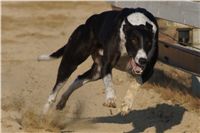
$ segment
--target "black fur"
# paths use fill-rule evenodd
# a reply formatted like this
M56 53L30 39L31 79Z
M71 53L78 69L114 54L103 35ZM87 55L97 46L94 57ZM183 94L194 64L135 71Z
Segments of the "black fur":
M96 80L102 78L107 74L112 73L112 69L114 68L121 56L121 52L119 48L121 39L120 38L120 28L124 19L126 23L123 30L126 34L126 38L127 42L125 45L129 55L134 57L135 52L136 48L133 48L131 42L131 37L134 37L138 32L144 36L139 36L146 42L144 43L148 42L145 39L151 38L150 42L151 47L147 48L148 49L144 50L148 52L148 62L143 72L140 76L141 78L140 83L142 84L148 80L151 76L153 72L153 68L157 59L158 53L158 45L157 47L158 39L158 29L154 36L152 33L152 26L149 24L137 26L132 26L127 22L126 17L132 13L137 12L143 13L146 16L158 27L156 20L153 15L144 9L141 8L131 9L126 8L120 11L106 11L100 14L93 15L87 20L85 24L80 25L72 34L69 39L66 45L61 48L49 56L54 58L58 58L63 55L58 71L57 80L52 93L54 92L58 83L64 82L76 69L79 65L83 62L91 55L93 56L94 62L90 70L83 74L78 77L78 79L87 78L92 80ZM102 67L99 77L94 78L94 74L97 73L97 67L99 64L94 60L97 59L97 54L99 49L103 49L104 53L102 57L98 58ZM60 103L64 105L69 96L65 96L65 100ZM156 43L152 48L152 42ZM61 109L64 107L57 107ZM129 30L133 28L135 30ZM67 95L69 95L73 92L71 92Z

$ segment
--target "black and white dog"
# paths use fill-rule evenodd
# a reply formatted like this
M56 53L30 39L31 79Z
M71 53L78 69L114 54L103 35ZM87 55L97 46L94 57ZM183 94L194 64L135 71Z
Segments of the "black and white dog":
M116 99L115 92L113 88L112 77L112 69L115 68L128 72L132 74L137 75L138 79L136 84L134 88L136 89L145 82L149 79L153 72L153 68L157 59L158 53L158 27L157 22L153 15L144 9L142 8L130 9L126 8L120 11L106 11L100 14L94 15L89 18L85 23L81 25L73 32L66 45L61 48L55 52L49 55L43 55L39 56L38 60L48 60L58 58L63 56L59 68L56 82L50 95L49 96L47 104L45 105L44 112L46 112L49 108L55 101L57 95L59 91L64 85L67 80L70 76L82 62L84 62L91 54L93 61L93 63L90 69L83 74L77 77L77 79L71 84L66 92L62 95L61 99L57 105L56 108L60 110L64 108L67 101L72 92L88 82L93 81L100 79L103 79L104 84L105 88L106 99L104 105L110 107L116 107L115 101ZM130 110L132 106L133 96L130 90L128 90L121 107L122 114L127 114Z

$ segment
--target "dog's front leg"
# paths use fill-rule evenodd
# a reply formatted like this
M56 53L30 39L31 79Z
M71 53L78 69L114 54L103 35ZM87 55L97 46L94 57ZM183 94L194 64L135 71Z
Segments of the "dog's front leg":
M105 85L105 90L106 100L103 105L108 107L112 107L115 108L116 106L115 99L116 101L115 90L113 89L112 76L110 73L106 75L103 77L104 87Z
M115 104L116 98L115 91L113 87L112 76L112 70L114 66L115 66L118 61L121 54L119 50L119 46L118 46L117 42L110 42L109 45L108 43L104 49L102 63L101 76L103 80L105 88L106 101L105 101L103 105L108 107L112 107L115 108L116 106L116 102Z
M131 110L132 109L133 101L139 90L141 86L141 85L140 83L136 81L135 84L128 89L121 105L121 115L125 115L129 113Z
M115 91L113 87L112 76L112 71L113 65L114 67L117 61L118 61L119 57L120 54L116 52L114 52L118 54L113 55L110 59L108 55L106 59L106 56L104 56L105 58L102 69L102 76L105 88L106 101L105 101L103 105L108 107L112 107L115 108L116 106L116 102L115 104L116 98Z

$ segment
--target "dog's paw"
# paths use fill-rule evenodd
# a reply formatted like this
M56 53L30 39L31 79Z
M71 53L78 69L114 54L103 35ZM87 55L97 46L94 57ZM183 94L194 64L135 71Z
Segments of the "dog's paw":
M121 111L121 115L124 116L126 115L130 112L132 107L132 102L131 104L124 101L121 106L121 110L119 111Z
M129 91L131 90L128 90L126 96L125 96L123 101L121 105L121 115L123 115L123 116L127 114L131 111L133 102L133 96L131 92Z
M44 105L43 112L44 115L47 114L47 113L52 106L53 104L48 102Z
M114 108L116 108L116 102L115 104L116 98L109 98L107 99L106 100L103 104L103 106Z
M43 110L43 114L47 114L47 112L48 112L50 108L52 108L53 105L55 101L55 95L50 95L48 99L48 101L44 106Z
M58 110L62 110L65 106L66 105L66 101L64 100L60 100L56 106L57 111Z

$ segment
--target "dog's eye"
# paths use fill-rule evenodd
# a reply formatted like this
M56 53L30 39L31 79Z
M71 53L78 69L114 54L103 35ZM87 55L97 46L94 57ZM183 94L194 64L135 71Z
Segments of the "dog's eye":
M135 37L133 40L132 38L132 43L136 44L137 43L137 39Z
M149 42L147 43L150 48L152 45L152 44L153 43Z
M147 42L147 47L149 50L152 46L152 43L151 42Z

